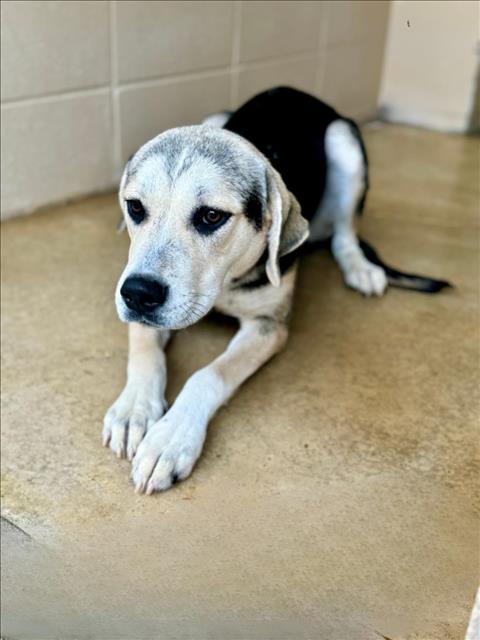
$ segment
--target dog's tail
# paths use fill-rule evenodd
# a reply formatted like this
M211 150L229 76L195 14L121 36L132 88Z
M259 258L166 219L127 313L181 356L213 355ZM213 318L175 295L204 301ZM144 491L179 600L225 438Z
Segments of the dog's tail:
M359 239L361 248L365 256L370 262L383 268L387 276L388 282L390 286L432 294L437 293L446 288L454 286L446 280L435 279L419 275L402 272L385 264L379 256L374 248L362 239Z

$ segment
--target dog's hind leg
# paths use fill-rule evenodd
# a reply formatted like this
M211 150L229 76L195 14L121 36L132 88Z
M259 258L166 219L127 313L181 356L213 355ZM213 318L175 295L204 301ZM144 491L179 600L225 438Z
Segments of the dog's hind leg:
M366 159L360 141L353 124L347 121L339 119L330 124L325 134L325 149L327 160L327 175L325 192L320 210L317 214L319 220L332 226L332 253L342 272L347 285L367 296L383 294L387 286L387 278L384 270L367 259L361 249L354 225L356 213L363 204L367 186L367 174Z

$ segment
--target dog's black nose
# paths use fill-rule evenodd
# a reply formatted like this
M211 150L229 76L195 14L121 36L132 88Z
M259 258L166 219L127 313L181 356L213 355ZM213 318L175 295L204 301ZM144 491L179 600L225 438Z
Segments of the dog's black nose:
M164 304L168 295L168 286L160 281L154 279L138 276L131 276L126 279L121 288L120 293L128 308L139 313L145 313L152 312L158 307Z

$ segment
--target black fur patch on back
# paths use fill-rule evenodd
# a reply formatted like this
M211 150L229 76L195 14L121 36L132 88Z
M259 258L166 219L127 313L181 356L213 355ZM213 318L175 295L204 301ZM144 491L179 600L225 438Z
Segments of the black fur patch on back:
M278 87L258 94L234 112L224 126L225 129L236 133L249 141L268 158L272 165L281 175L289 191L295 195L302 209L302 215L309 221L316 212L324 192L326 173L326 159L324 147L325 131L332 122L340 117L336 111L316 98L305 93L288 87Z

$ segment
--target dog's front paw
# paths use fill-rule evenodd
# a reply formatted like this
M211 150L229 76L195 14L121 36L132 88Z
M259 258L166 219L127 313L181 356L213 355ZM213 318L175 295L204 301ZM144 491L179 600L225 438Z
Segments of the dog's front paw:
M201 452L206 432L206 425L196 423L191 417L176 418L169 412L150 429L140 444L132 464L132 480L138 493L144 492L148 495L154 492L168 489L178 480L183 480L189 476Z
M114 404L110 408L105 416L102 434L103 445L107 446L120 458L126 455L131 461L146 431L161 418L166 410L166 402L160 390L159 380L153 380L149 383L128 383Z
M371 263L366 260L361 260L355 262L349 269L344 272L345 283L350 287L358 291L366 296L382 296L387 287L387 278L384 270L380 267Z

